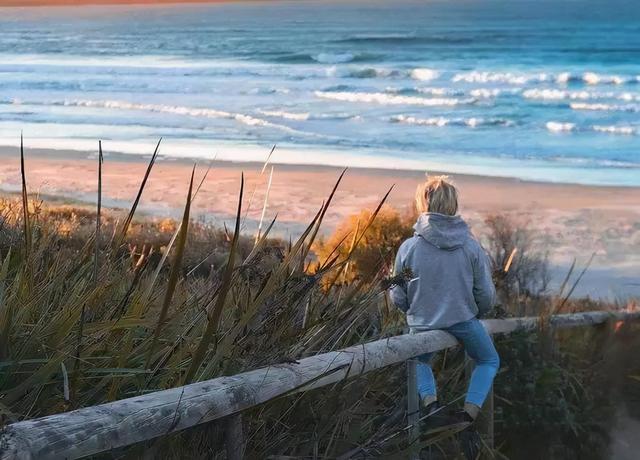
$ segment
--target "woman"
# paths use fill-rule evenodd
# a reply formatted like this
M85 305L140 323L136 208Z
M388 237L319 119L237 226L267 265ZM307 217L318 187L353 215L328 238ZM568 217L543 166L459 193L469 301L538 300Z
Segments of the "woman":
M401 245L397 255L394 270L396 274L411 273L407 281L393 287L391 291L391 297L395 305L406 313L407 322L412 332L439 329L449 332L459 340L476 365L470 380L463 411L456 419L463 422L472 423L476 418L489 392L499 366L499 358L491 338L477 317L491 310L495 300L495 288L492 281L490 263L488 257L477 240L473 237L465 221L456 214L458 209L458 196L456 188L449 182L447 176L436 176L428 179L418 187L416 194L416 207L420 214L414 228L415 234ZM435 379L430 365L431 353L418 357L417 372L417 384L422 408L429 415L438 408Z

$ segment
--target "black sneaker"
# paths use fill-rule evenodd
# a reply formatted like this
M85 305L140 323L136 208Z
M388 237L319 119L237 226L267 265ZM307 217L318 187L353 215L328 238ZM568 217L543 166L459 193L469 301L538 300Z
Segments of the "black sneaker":
M425 430L429 431L446 426L451 424L450 416L446 412L446 406L441 406L437 400L422 408L420 414L421 415L420 419Z
M461 411L454 414L453 418L460 424L467 424L467 426L458 433L458 442L466 460L475 460L478 458L482 445L481 438L474 425L474 420L466 411Z

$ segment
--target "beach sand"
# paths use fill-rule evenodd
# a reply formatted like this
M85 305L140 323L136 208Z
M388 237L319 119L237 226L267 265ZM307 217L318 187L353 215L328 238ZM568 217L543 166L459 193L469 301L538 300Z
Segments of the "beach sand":
M450 175L460 190L461 213L471 224L476 233L483 234L483 219L490 213L507 213L531 229L540 245L548 250L556 280L560 278L575 258L580 268L595 252L595 257L578 293L585 295L613 297L640 294L640 188L587 186L530 182L513 179L456 174ZM331 190L342 170L332 167L275 164L266 217L268 221L278 214L276 234L280 236L297 235L313 217ZM250 203L245 231L253 232L260 217L271 165L262 173L262 163L213 162L209 173L194 203L194 214L214 223L232 225L239 191L241 173L245 178L244 214ZM409 210L416 186L424 177L424 172L352 168L347 171L324 222L323 233L329 233L346 217L363 209L375 207L389 188L394 186L387 203L401 210ZM86 153L28 149L25 160L29 192L75 202L95 203L97 160ZM143 195L139 210L149 215L179 217L184 205L193 161L159 157ZM116 154L105 156L103 183L104 206L128 208L137 191L147 165L148 157ZM0 148L0 190L13 193L20 189L19 153L15 148ZM210 164L200 160L196 172L196 182L200 180Z

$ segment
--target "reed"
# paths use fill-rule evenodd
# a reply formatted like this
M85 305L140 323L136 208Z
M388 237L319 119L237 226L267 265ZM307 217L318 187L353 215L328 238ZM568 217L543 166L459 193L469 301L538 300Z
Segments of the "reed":
M385 291L391 281L384 279L390 255L409 227L384 206L389 190L372 210L352 219L352 226L326 240L320 238L322 222L346 172L341 173L326 200L319 207L316 215L296 239L286 242L271 237L275 218L256 236L241 234L245 185L241 176L233 233L192 221L190 209L208 172L195 188L195 167L190 179L182 219L178 222L137 221L135 215L159 150L159 141L134 200L123 221L117 211L101 208L102 155L99 143L97 209L46 206L28 198L24 162L21 171L23 188L18 200L0 198L0 416L6 422L48 414L283 362L395 334L404 328L402 316L388 304ZM407 455L403 368L395 367L327 389L278 399L246 413L248 455L285 455L316 458L330 458L348 455ZM154 450L169 458L218 452L221 431L215 426L159 441ZM444 398L455 400L463 393L462 353L448 352L435 361ZM421 446L437 445L446 452L451 450L451 433L437 432L422 438ZM524 259L524 249L506 251L512 276ZM100 234L113 234L111 241L103 241ZM572 395L574 407L582 401ZM565 308L577 307L568 299Z

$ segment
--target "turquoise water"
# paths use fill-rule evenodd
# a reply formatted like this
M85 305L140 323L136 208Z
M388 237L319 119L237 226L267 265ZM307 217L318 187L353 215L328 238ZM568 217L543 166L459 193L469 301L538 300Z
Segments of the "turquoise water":
M273 2L187 6L0 9L0 145L15 145L22 129L28 146L93 150L99 137L107 150L136 154L149 153L157 137L165 137L164 155L250 160L263 159L272 144L279 144L275 159L284 162L429 169L508 176L549 181L600 184L640 185L640 4L636 1L411 1L388 2Z

